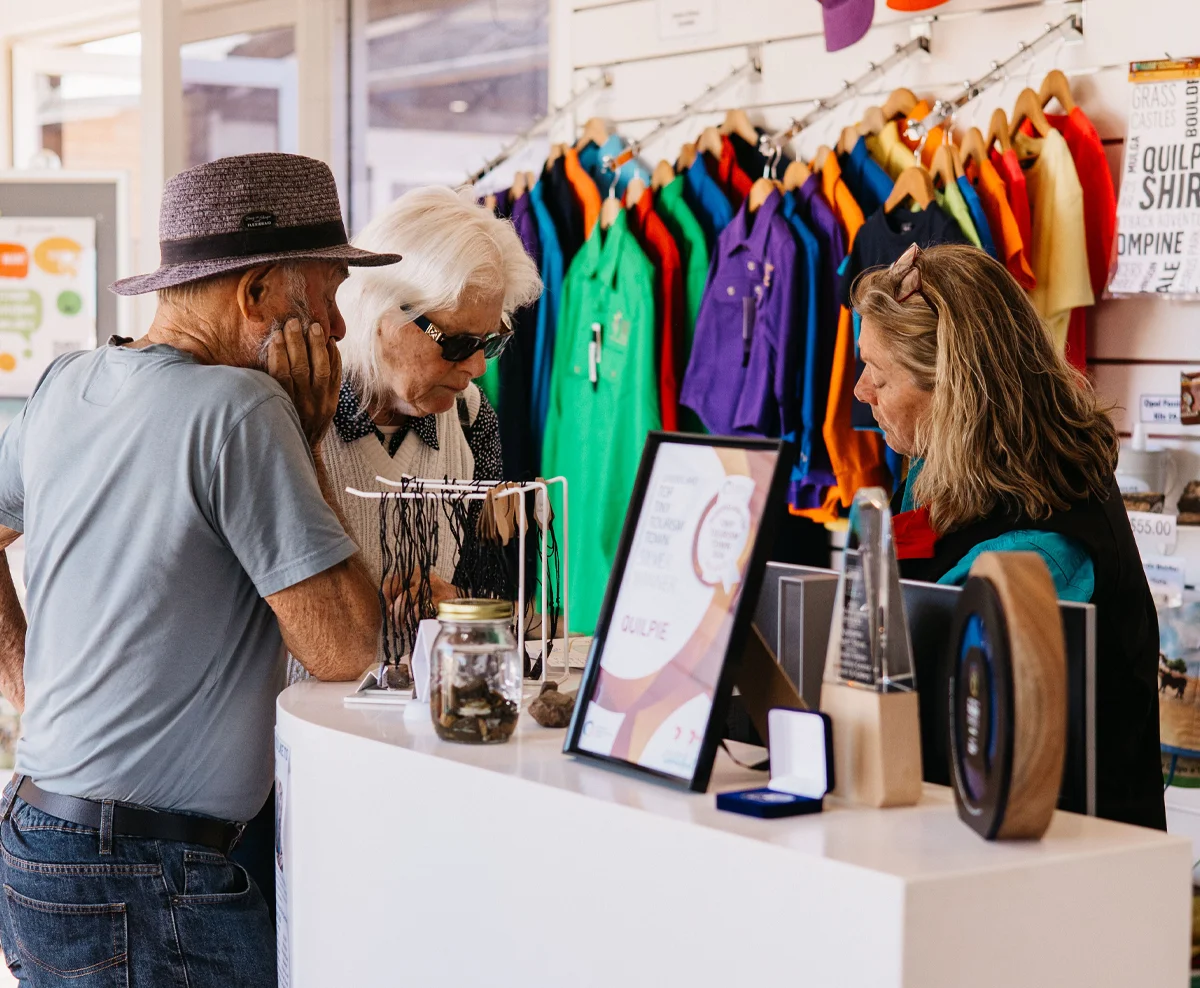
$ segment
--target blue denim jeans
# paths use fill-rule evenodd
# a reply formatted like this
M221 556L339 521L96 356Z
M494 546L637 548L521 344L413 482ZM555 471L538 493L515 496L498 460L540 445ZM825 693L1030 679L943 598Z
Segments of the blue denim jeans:
M276 946L270 915L260 892L242 867L214 849L200 845L111 835L50 816L13 796L10 783L0 807L12 806L0 825L0 940L8 965L23 987L134 988L276 988Z

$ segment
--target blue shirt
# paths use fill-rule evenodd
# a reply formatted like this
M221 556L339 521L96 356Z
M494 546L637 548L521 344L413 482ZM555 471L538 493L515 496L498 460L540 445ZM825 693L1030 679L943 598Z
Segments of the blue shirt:
M614 134L609 137L603 145L598 147L594 142L590 142L579 154L580 163L594 180L602 196L607 196L613 180L614 171L604 166L605 157L614 159L626 149L626 143L622 137ZM634 158L616 169L616 195L622 198L629 183L635 176L640 178L648 185L650 181L650 173L641 162Z
M560 305L564 272L564 259L554 224L544 199L545 191L540 180L529 192L534 212L542 253L541 276L545 291L538 307L531 385L530 409L533 438L536 448L541 448L548 406L558 310Z
M867 218L885 204L893 189L894 183L887 173L869 153L865 140L859 139L849 154L838 155L844 181Z
M977 192L965 176L958 176L957 183L967 204L970 215L983 248L992 258L997 258L998 254L982 204Z
M798 290L796 240L782 214L782 197L774 191L754 214L744 202L735 218L720 235L696 326L693 346L680 395L681 403L694 410L710 433L720 435L739 433L778 437L795 429L799 334L795 331Z
M729 225L733 217L733 209L726 195L708 172L700 154L685 172L684 196L686 201L704 230L710 249L714 248L719 234Z
M1090 602L1094 592L1094 564L1084 547L1077 541L1060 533L1035 530L1014 530L975 545L950 569L936 582L946 585L963 585L967 580L972 563L981 553L1022 551L1037 552L1048 566L1059 600L1084 603ZM916 459L911 461L904 495L902 499L902 511L913 510L916 506L912 492L913 486L922 469L923 461Z
M808 466L815 436L821 432L825 409L817 407L815 402L819 321L818 314L818 294L821 254L819 241L800 215L795 194L788 193L783 198L782 213L796 237L798 251L797 270L799 285L795 308L796 332L800 340L797 391L799 402L799 433L796 438L799 456L791 474L791 502L798 507L808 507L812 505L798 503L801 488L808 473Z

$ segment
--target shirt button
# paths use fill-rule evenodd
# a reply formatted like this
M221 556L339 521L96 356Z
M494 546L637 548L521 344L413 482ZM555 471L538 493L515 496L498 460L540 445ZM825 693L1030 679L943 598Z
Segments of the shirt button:
M747 263L747 269L752 272L756 270L756 266L755 262L751 261Z
M729 286L727 289L727 295L731 296L735 295L736 291L735 287Z

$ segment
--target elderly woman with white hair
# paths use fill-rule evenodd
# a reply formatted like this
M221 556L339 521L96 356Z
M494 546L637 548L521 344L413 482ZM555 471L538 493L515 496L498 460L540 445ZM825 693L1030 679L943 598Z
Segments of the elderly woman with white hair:
M511 337L511 316L540 297L541 285L535 262L528 256L512 224L475 203L469 195L442 186L413 189L392 203L353 240L356 246L400 254L403 259L384 275L382 267L365 276L351 275L340 287L337 300L348 328L341 344L343 382L333 424L319 450L334 491L379 489L376 476L398 481L405 476L467 480L502 480L499 422L495 411L473 380L486 372L485 357L498 357ZM341 497L342 515L376 580L382 572L377 505L351 495ZM432 577L435 601L452 596L459 549L443 525L436 569Z

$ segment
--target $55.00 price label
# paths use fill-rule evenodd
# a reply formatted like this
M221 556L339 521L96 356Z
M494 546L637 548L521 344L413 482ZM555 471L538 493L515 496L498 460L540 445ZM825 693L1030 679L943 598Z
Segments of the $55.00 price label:
M1129 511L1128 515L1133 533L1140 550L1156 554L1171 554L1176 546L1178 534L1177 529L1177 516L1147 512Z

